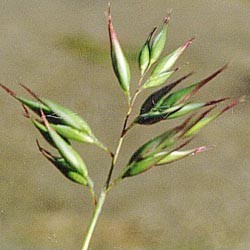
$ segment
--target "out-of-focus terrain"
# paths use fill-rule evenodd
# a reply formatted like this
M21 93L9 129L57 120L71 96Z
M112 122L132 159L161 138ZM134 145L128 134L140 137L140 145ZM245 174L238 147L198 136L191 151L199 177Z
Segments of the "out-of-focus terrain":
M106 250L112 249L153 250L209 250L250 249L250 111L249 107L250 93L250 5L248 1L217 1L213 0L177 1L154 0L134 1L112 0L113 20L117 33L131 64L134 86L138 77L136 55L151 29L156 25L160 25L163 18L169 10L173 9L166 51L171 51L195 35L196 40L177 64L183 68L174 78L192 70L197 73L188 81L190 83L208 75L229 61L230 68L200 92L196 99L206 100L228 96L236 97L246 95L246 102L225 115L201 132L192 145L209 145L212 149L207 152L169 166L160 167L135 178L127 179L109 195L101 218L92 242L91 249ZM81 114L88 122L97 136L114 150L126 110L126 101L113 74L109 57L109 51L105 12L107 8L107 1L67 0L20 1L8 0L0 0L0 82L21 93L18 83L24 83L41 95L71 108ZM36 137L40 138L37 132L22 114L21 107L1 90L0 95L1 118L0 123L0 249L80 249L84 232L90 219L90 211L92 207L87 190L66 180L38 152L35 142ZM174 122L163 122L158 125L147 127L136 127L130 134L124 145L116 174L136 148L148 138L169 128ZM92 146L79 146L97 188L101 187L108 170L110 159L99 150ZM137 111L140 103L150 92L146 92L137 102Z

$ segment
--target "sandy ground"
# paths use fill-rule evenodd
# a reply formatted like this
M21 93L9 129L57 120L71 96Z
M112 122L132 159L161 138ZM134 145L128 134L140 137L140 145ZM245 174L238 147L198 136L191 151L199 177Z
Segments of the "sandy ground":
M246 102L224 116L200 133L192 145L210 145L213 149L207 152L172 165L159 168L137 177L126 180L110 194L92 242L91 249L107 250L111 249L148 250L156 249L169 250L213 250L250 249L250 156L249 152L250 140L249 118L250 68L250 5L248 1L196 1L170 1L160 0L130 1L112 0L113 20L121 42L126 48L127 54L136 54L150 30L156 25L160 25L162 19L171 8L173 11L166 51L170 51L182 44L186 40L194 36L196 41L177 64L184 67L177 77L191 70L196 72L190 83L208 75L226 63L231 61L229 69L200 93L196 99L206 100L227 96L236 97L246 95ZM0 0L0 81L21 93L18 83L25 83L41 95L63 104L80 113L88 122L97 136L114 150L126 108L126 102L112 71L109 55L105 12L107 8L107 1L67 0L32 0ZM84 232L88 223L92 206L87 191L63 178L38 152L35 143L35 138L41 138L29 122L23 118L21 108L9 97L1 91L0 103L2 114L0 121L0 194L0 249L66 249L80 249ZM174 122L164 122L154 126L135 128L127 138L118 163L116 175L136 148L148 138L169 128ZM108 157L93 146L79 146L98 189L103 184L110 163ZM138 72L136 63L131 55L131 61L134 83L138 78ZM136 110L149 93L148 91L138 100Z

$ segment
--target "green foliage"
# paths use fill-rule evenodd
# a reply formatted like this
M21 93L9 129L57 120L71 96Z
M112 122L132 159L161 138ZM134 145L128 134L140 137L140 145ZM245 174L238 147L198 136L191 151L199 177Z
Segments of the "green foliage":
M56 116L60 118L60 119L63 123L80 131L87 132L85 133L91 134L91 130L87 123L78 115L69 109L68 109L57 104L47 99L43 99L45 98L41 99L41 102L45 104Z
M147 70L150 64L150 60L151 46L151 42L153 35L156 30L156 28L155 27L148 37L145 43L141 49L139 55L139 66L141 73L141 75L145 75L144 74Z
M46 150L39 145L38 141L37 140L37 144L41 153L66 177L70 180L79 184L84 185L92 185L91 180L87 180L86 176L80 171L77 169L73 167L67 162L65 158L61 157L54 156Z
M130 95L130 70L129 65L125 56L124 55L117 37L116 31L114 29L111 18L111 13L109 8L108 26L110 41L110 46L111 58L114 71L122 89L129 97Z
M161 31L155 37L152 42L152 44L150 48L150 65L151 65L157 61L161 55L164 49L166 41L167 35L167 31L169 19L168 15L164 20L164 22Z
M150 76L148 80L144 83L143 88L147 89L148 88L157 87L161 85L169 79L172 75L173 74L179 69L177 67L176 69L164 72L157 75L154 75Z
M138 81L137 90L131 96L131 84L130 67L119 42L111 18L111 13L109 7L108 22L108 27L110 42L111 59L114 72L121 88L127 96L128 102L128 108L117 147L114 153L100 142L95 136L87 122L79 115L70 109L60 105L48 99L40 97L26 86L21 85L26 92L33 97L28 99L17 94L4 85L0 84L3 89L20 103L25 111L25 115L48 143L57 150L59 155L54 155L44 148L37 142L38 148L44 157L48 160L68 179L81 185L88 186L96 206L86 236L82 250L87 250L88 246L107 194L114 186L127 177L136 176L154 167L175 162L189 156L197 154L206 150L206 146L201 146L190 149L184 149L199 131L243 100L242 98L235 100L219 111L215 111L218 106L230 98L223 98L207 101L194 101L190 100L200 89L226 69L226 65L204 79L192 83L175 91L173 89L190 77L192 72L171 83L167 82L172 75L178 71L179 67L173 68L179 58L191 44L193 39L189 40L168 55L163 56L167 35L169 17L165 18L160 31L156 34L156 28L151 32L139 52L138 61L141 76ZM175 119L190 114L182 123L161 133L157 136L147 141L135 151L116 179L112 178L113 170L116 165L124 139L130 129L137 125L150 125L170 119ZM72 141L88 144L92 144L106 151L111 158L111 164L107 178L98 201L96 201L93 181L89 176L89 172L84 160L71 144ZM137 96L146 89L157 88L164 84L161 88L150 94L143 103L137 116L131 119L131 115ZM201 108L206 110L199 114ZM104 55L100 49L100 56ZM73 47L79 45L78 41Z
M158 62L156 66L152 72L152 76L155 76L167 71L169 71L177 61L179 58L183 53L190 45L192 43L193 39L191 39L186 42L180 47L174 51L172 52L168 55L164 57Z
M65 162L72 168L82 175L82 177L86 179L86 183L90 186L92 186L92 182L89 177L87 168L84 162L78 153L73 149L71 145L70 145L52 128L51 127L45 117L44 113L42 113L42 118L45 125L48 131L50 137L64 161Z
M77 114L71 110L45 98L41 98L26 86L21 85L35 100L28 99L24 97L19 96L4 85L0 85L5 91L21 103L25 111L25 116L29 118L33 124L47 142L58 150L60 156L53 156L47 151L39 146L39 150L67 177L73 181L85 185L92 186L92 182L88 175L88 170L83 160L80 156L73 148L70 142L74 141L82 143L94 144L108 152L113 159L110 174L111 177L113 167L116 162L123 139L127 132L136 124L147 125L151 125L164 120L175 119L188 114L192 114L182 124L166 131L148 141L136 150L130 159L127 165L122 171L118 179L136 175L144 172L154 166L171 163L202 151L206 147L200 147L188 150L179 150L188 144L192 136L198 133L201 129L238 103L240 99L233 102L225 108L220 111L208 116L208 115L218 104L227 100L227 98L203 102L191 102L190 98L196 94L200 89L217 76L228 66L226 65L204 79L172 92L174 88L192 75L192 72L169 84L165 85L151 94L146 99L141 106L139 115L135 117L130 125L127 124L136 98L139 93L145 89L157 87L165 83L177 70L172 68L184 51L189 47L193 40L192 38L175 50L166 56L161 57L165 47L168 25L170 19L167 15L160 30L157 35L155 27L146 40L139 53L138 62L141 75L138 85L138 89L132 97L130 95L130 72L129 65L118 40L111 18L111 13L109 8L108 23L108 28L110 40L110 47L112 64L115 74L122 89L128 97L129 107L128 113L126 117L118 147L115 154L113 153L96 138L87 122ZM210 106L209 108L199 115L193 113ZM32 117L28 110L32 110L37 117ZM110 179L108 177L107 187L108 189Z
M195 94L204 86L210 81L223 71L226 67L226 65L208 77L197 83L191 85L169 94L170 91L181 82L187 78L190 74L180 79L176 82L169 85L165 86L151 95L146 100L143 104L141 108L139 116L133 122L145 125L153 124L163 120L176 118L182 116L206 106L213 105L222 101L226 100L226 98L211 101L204 103L188 103L187 101Z
M206 147L202 146L190 150L180 151L178 150L182 148L188 144L191 140L193 135L197 133L204 127L217 118L225 112L231 109L241 101L241 97L240 99L234 101L229 105L220 111L210 116L206 116L216 107L215 104L226 99L222 99L218 101L213 101L208 104L215 105L204 112L196 118L192 116L188 117L181 125L169 130L158 136L150 140L140 147L132 156L121 177L122 178L133 176L141 173L146 171L155 166L171 163L182 159L190 155L194 155L201 152L205 151ZM183 142L180 141L185 139L189 139L187 141ZM178 145L179 141L182 143ZM174 145L177 148L173 148Z

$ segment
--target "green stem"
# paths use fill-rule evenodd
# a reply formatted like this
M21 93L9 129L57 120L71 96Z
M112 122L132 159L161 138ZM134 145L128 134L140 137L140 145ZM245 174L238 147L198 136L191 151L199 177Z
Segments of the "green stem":
M114 167L118 158L119 154L124 138L124 136L121 136L119 140L118 145L116 151L112 160L111 166L109 171L107 180L106 181L106 189L108 189L110 181L111 181L111 179Z
M95 205L96 207L97 201L94 189L92 188L94 187L90 187L89 189L90 193L93 203L94 207Z
M117 161L124 138L129 129L133 127L131 126L130 126L127 128L128 121L130 116L136 99L140 92L141 92L142 88L138 88L135 93L131 99L129 103L129 106L127 114L125 118L123 126L120 137L116 151L112 160L111 166L109 171L107 180L106 181L106 189L110 188L109 187L109 184L111 180L112 175L114 167Z
M115 179L112 183L110 183L106 191L107 193L118 184L122 181L122 177L120 175L119 177Z
M105 190L103 190L100 195L99 199L94 210L89 227L88 226L87 232L85 236L84 242L82 248L82 250L88 250L90 242L92 236L97 223L99 217L101 213L103 205L105 201L107 193Z
M127 128L128 121L130 116L136 99L139 94L142 90L142 87L140 87L141 83L142 83L143 77L139 80L139 87L136 91L132 98L128 94L128 102L129 106L127 114L125 118L120 138L116 149L115 154L114 154L108 149L104 146L99 145L108 152L109 152L112 158L111 166L108 175L105 185L105 186L100 195L95 207L89 226L86 233L83 245L82 250L88 250L90 242L92 236L103 207L106 197L107 193L116 185L122 180L121 178L117 178L115 181L110 184L111 179L114 167L115 167L118 158L123 142L125 136L129 129L133 127L134 123L130 124Z

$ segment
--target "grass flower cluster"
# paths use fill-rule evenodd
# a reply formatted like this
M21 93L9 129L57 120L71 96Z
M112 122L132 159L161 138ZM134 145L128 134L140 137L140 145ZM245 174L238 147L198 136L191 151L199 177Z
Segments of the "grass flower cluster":
M111 60L115 75L128 103L128 110L125 116L117 146L114 152L97 138L91 128L85 120L76 113L68 108L40 96L24 85L20 85L32 99L20 96L1 83L1 88L20 103L26 117L40 133L47 145L43 146L40 139L36 141L38 149L45 158L50 162L67 178L71 181L88 188L94 204L94 208L91 220L86 232L81 250L87 250L107 195L117 185L126 178L136 176L158 166L173 163L186 157L206 151L207 147L202 145L194 148L186 148L200 130L227 111L231 109L240 102L242 98L230 102L228 97L205 101L194 101L193 98L202 88L213 80L226 69L226 65L217 70L209 76L197 82L192 82L181 88L174 90L178 86L186 81L191 77L192 73L183 76L173 82L168 83L170 77L180 69L174 65L184 52L193 42L193 38L188 40L169 54L164 55L164 50L167 37L170 16L165 17L162 25L159 29L155 28L149 34L138 55L138 62L140 73L136 91L131 93L131 81L130 66L120 44L117 34L112 21L110 8L109 7L108 22L108 28L110 43ZM113 172L117 162L123 142L130 130L135 126L151 126L160 122L165 122L176 119L176 126L163 132L146 142L136 150L115 178L113 178ZM85 144L92 144L104 150L111 159L111 163L103 187L97 196L93 179L89 173L89 169L84 160L72 145L72 141ZM137 116L131 118L131 113L138 95L146 89L152 89L152 92L141 105ZM57 155L52 154L47 147L51 147L57 150ZM184 121L178 123L178 117L185 117Z

